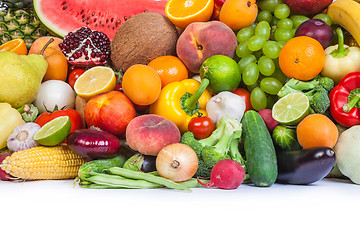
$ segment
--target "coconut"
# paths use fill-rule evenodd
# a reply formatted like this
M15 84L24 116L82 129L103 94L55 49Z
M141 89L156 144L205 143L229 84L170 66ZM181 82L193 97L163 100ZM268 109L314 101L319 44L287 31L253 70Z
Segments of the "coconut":
M147 64L152 60L160 56L169 55L176 55L176 43L179 36L178 30L176 28L169 20L166 16L158 13L148 12L143 12L132 17L119 27L111 43L111 59L112 63L117 70L126 71L131 66L135 64Z

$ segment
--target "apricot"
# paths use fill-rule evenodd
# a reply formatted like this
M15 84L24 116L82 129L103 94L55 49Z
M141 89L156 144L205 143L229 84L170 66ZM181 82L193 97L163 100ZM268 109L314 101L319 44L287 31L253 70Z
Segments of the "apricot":
M29 50L28 54L39 54L42 49L48 41L52 38L55 40L47 47L51 47L54 48L59 51L61 51L61 50L58 45L64 41L60 38L51 36L44 36L35 40L31 46Z

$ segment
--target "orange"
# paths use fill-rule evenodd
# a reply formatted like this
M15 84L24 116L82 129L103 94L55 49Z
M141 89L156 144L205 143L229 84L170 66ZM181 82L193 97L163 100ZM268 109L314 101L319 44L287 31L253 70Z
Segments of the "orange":
M28 51L24 40L22 39L14 39L5 43L0 46L0 51L10 51L20 55L27 55Z
M258 8L255 0L226 0L221 8L219 16L219 20L229 26L232 30L236 31L247 26L251 25L256 19L258 12Z
M124 94L134 103L138 105L149 105L155 102L158 98L160 94L161 90L161 79L157 72L152 68L146 65L142 64L135 64L128 68L125 72L123 76L122 82L122 86Z
M318 41L313 38L306 36L298 36L300 37L295 37L286 42L280 52L279 57L279 65L281 70L287 77L296 79L304 81L310 80L317 76L322 70L324 66L325 60L325 52L322 46Z
M189 76L188 71L186 67L182 61L177 57L170 55L164 55L166 56L161 56L154 59L147 65L151 67L160 75L162 86L162 88L168 84L172 82L180 81L188 78Z
M67 78L68 66L67 60L64 54L60 51L56 49L51 47L47 47L44 52L43 55L48 64L48 67L46 72L43 78L43 81L52 80L59 80L66 81Z
M301 121L296 128L298 143L305 149L316 147L330 147L330 148L334 147L337 141L338 137L338 130L336 126L327 116L320 114L310 114Z
M178 27L184 29L190 24L194 22L205 22L211 19L214 7L214 0L169 0L165 7L165 11L166 15L173 24Z

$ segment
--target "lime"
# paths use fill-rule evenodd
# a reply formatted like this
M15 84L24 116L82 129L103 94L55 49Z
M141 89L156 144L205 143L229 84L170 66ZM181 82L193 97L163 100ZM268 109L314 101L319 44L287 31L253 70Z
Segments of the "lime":
M40 144L46 146L54 146L64 141L70 132L71 126L71 122L69 117L67 116L60 116L50 121L44 125L34 134L33 139L39 143Z
M211 93L216 94L222 91L231 91L235 89L239 86L241 79L241 72L240 67L235 60L229 57L222 55L213 55L205 60L202 64L200 68L200 72L199 72L201 79L207 78L209 80L209 84L207 88Z
M279 99L274 105L272 109L272 117L277 121L282 124L287 125L294 125L298 124L301 120L309 114L310 106L308 97L302 93L291 93Z

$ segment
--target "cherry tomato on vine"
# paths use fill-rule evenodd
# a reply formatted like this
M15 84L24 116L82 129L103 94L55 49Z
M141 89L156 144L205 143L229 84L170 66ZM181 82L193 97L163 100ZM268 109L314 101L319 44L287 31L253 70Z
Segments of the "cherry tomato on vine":
M203 139L209 137L214 130L215 126L214 122L208 117L204 116L200 116L202 117L195 117L190 120L188 126L188 130L191 131L196 139Z
M78 68L79 69L75 69L69 74L68 81L69 85L74 89L74 85L76 81L85 71L86 70L82 69Z
M232 92L240 96L244 99L246 106L245 112L249 110L253 110L254 109L252 105L251 106L250 95L250 91L249 91L246 89L242 88L238 88L233 91Z

